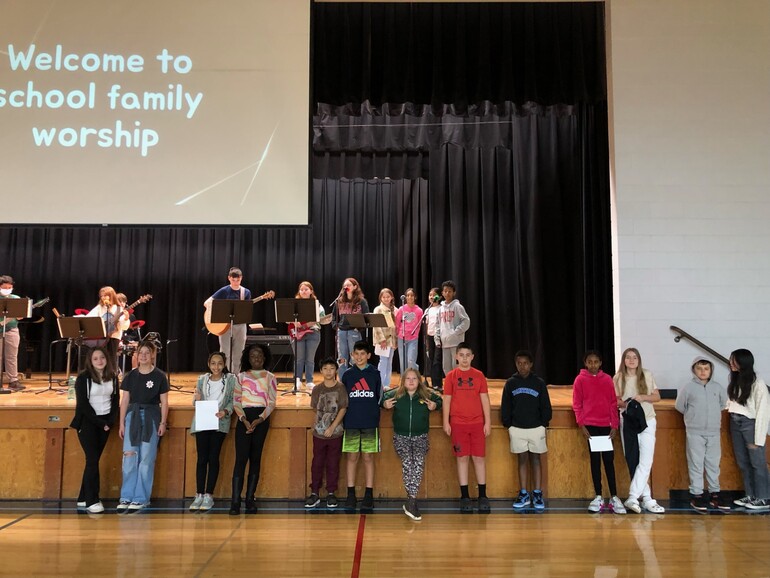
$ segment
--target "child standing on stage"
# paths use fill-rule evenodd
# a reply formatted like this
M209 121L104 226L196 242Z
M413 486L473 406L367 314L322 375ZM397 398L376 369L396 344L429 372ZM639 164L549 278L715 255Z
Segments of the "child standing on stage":
M402 476L407 495L407 503L402 506L406 515L416 521L422 520L416 499L423 475L426 455L429 449L428 434L429 430L430 412L440 408L442 402L441 397L434 393L427 387L418 371L410 367L402 376L399 386L385 394L382 404L386 409L393 409L393 442L394 448L402 463Z
M443 379L444 375L442 365L442 349L436 344L435 337L439 320L439 314L441 302L440 288L434 286L429 293L429 300L430 306L426 315L426 337L425 341L427 358L429 368L425 370L430 374L432 387L440 393L443 389Z
M370 312L368 304L357 280L353 278L345 278L340 293L333 306L332 313L332 326L337 332L337 345L339 372L339 377L341 381L345 372L351 364L351 355L355 343L361 339L361 334L357 329L350 326L345 316L349 314L366 314Z
M290 333L295 338L297 367L295 379L300 378L305 374L305 384L313 384L313 375L315 367L315 355L320 342L320 324L316 322L302 323L288 323ZM324 316L325 311L318 301L312 284L308 281L301 281L294 299L314 299L317 304L318 319Z
M387 327L373 327L373 342L378 346L377 353L379 357L378 369L380 374L383 389L389 389L391 381L391 377L393 364L393 358L396 348L396 336L394 316L395 310L393 292L388 288L383 288L379 294L379 305L372 311L376 314L383 314L392 324Z
M336 379L337 367L336 360L332 357L324 360L321 365L321 373L324 381L311 391L310 407L316 410L316 417L313 429L313 456L311 468L311 493L305 503L305 508L315 508L320 502L319 492L326 472L327 508L336 508L338 503L335 493L338 487L339 469L344 431L342 426L342 422L348 407L349 398L344 385Z
M455 362L455 354L459 343L465 341L465 334L470 326L470 320L464 308L455 297L457 287L453 281L449 280L442 283L442 294L444 299L439 311L439 323L436 330L435 341L436 345L442 349L442 358L444 374L446 375L453 370Z
M461 513L472 513L473 509L469 495L468 484L469 462L472 458L478 487L478 513L490 513L490 505L486 493L485 441L491 432L491 422L490 403L486 378L483 373L470 366L474 356L471 346L463 341L456 348L456 359L459 367L449 372L444 382L443 417L443 428L446 434L450 436L454 452L457 459L457 470L461 493L460 508Z
M217 430L198 430L194 414L189 434L195 435L197 455L196 474L196 496L189 509L208 511L214 506L213 495L219 473L221 448L227 433L230 431L234 392L236 381L235 376L227 371L225 354L221 352L213 352L208 359L209 373L202 375L198 378L193 402L200 401L217 401L218 410L215 415L219 420Z
M396 333L398 340L398 345L400 365L400 373L403 377L406 368L417 368L417 360L420 326L423 312L421 308L416 305L416 291L412 288L408 288L405 293L406 303L401 306L397 311L395 316L396 328Z
M341 378L349 398L348 409L344 417L343 452L347 454L346 472L347 476L347 496L344 507L348 510L354 510L357 504L355 485L359 457L363 456L366 487L361 509L373 509L374 454L380 452L379 427L380 409L379 405L382 393L382 387L379 372L368 363L371 356L369 345L366 341L357 341L354 346L352 353L354 364Z
M505 384L501 401L501 419L504 427L509 431L510 452L518 455L518 471L521 491L512 506L516 509L522 509L533 503L535 508L541 510L545 508L542 488L541 455L544 459L547 451L546 438L546 429L552 416L552 409L549 396L545 382L532 372L533 360L531 352L521 350L514 355L517 371ZM534 489L531 496L527 490L529 479L529 470L530 462L532 466Z
M573 383L573 408L577 423L587 441L593 436L609 436L610 440L614 440L618 433L619 421L615 389L612 378L601 370L602 360L600 353L596 351L587 351L584 357L584 367ZM588 510L592 512L600 512L606 507L602 495L601 472L601 462L603 462L611 496L609 507L611 511L617 514L625 514L626 510L622 501L617 495L614 464L614 451L593 452L589 443L589 450L592 480L596 497L589 503Z

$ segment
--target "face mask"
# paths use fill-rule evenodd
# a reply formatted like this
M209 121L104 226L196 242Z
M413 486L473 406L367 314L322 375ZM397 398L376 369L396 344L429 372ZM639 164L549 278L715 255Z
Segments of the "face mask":
M5 296L3 297L10 296L12 292L12 289L8 289L5 288L1 289L0 290L0 295Z

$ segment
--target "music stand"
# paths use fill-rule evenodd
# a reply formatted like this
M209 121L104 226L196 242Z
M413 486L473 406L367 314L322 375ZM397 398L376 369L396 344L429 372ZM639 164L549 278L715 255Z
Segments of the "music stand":
M31 299L27 298L17 298L0 298L0 317L2 317L2 332L0 336L0 392L5 393L11 393L10 384L8 390L2 387L2 378L5 367L5 345L6 325L10 318L14 319L19 318L26 318L31 316Z
M230 353L230 357L229 364L232 369L234 360L233 344L234 340L233 327L236 324L248 324L251 320L254 301L250 300L218 299L214 299L211 303L211 323L228 323L230 326L230 345L229 349Z
M80 348L82 347L84 339L103 339L107 338L104 321L101 317L65 317L63 316L56 319L61 339L68 341L67 346L67 363L65 382L69 382L71 370L71 353L73 344L78 347L78 367L77 372L79 373L81 369L80 364ZM52 361L49 357L49 384L47 388L40 390L34 393L38 394L49 391L63 392L53 388L50 368Z
M314 299L299 299L285 298L275 300L275 314L277 322L292 323L298 322L300 323L319 322L318 313L318 301ZM293 386L291 390L285 391L281 395L309 394L308 392L299 390L298 383L301 378L298 374L297 341L296 337L291 339L292 349L294 360L294 373Z

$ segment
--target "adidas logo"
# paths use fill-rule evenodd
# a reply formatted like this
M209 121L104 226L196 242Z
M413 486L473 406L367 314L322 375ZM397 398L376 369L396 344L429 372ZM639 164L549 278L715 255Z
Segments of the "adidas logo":
M349 395L350 398L360 398L364 397L369 398L374 398L374 393L370 389L366 381L362 378L354 385L350 394Z

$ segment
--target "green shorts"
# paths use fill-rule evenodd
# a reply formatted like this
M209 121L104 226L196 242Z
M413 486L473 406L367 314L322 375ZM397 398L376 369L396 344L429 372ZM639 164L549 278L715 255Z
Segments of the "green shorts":
M343 453L376 453L380 452L380 441L378 428L372 428L370 429L346 429L344 433L342 449Z

